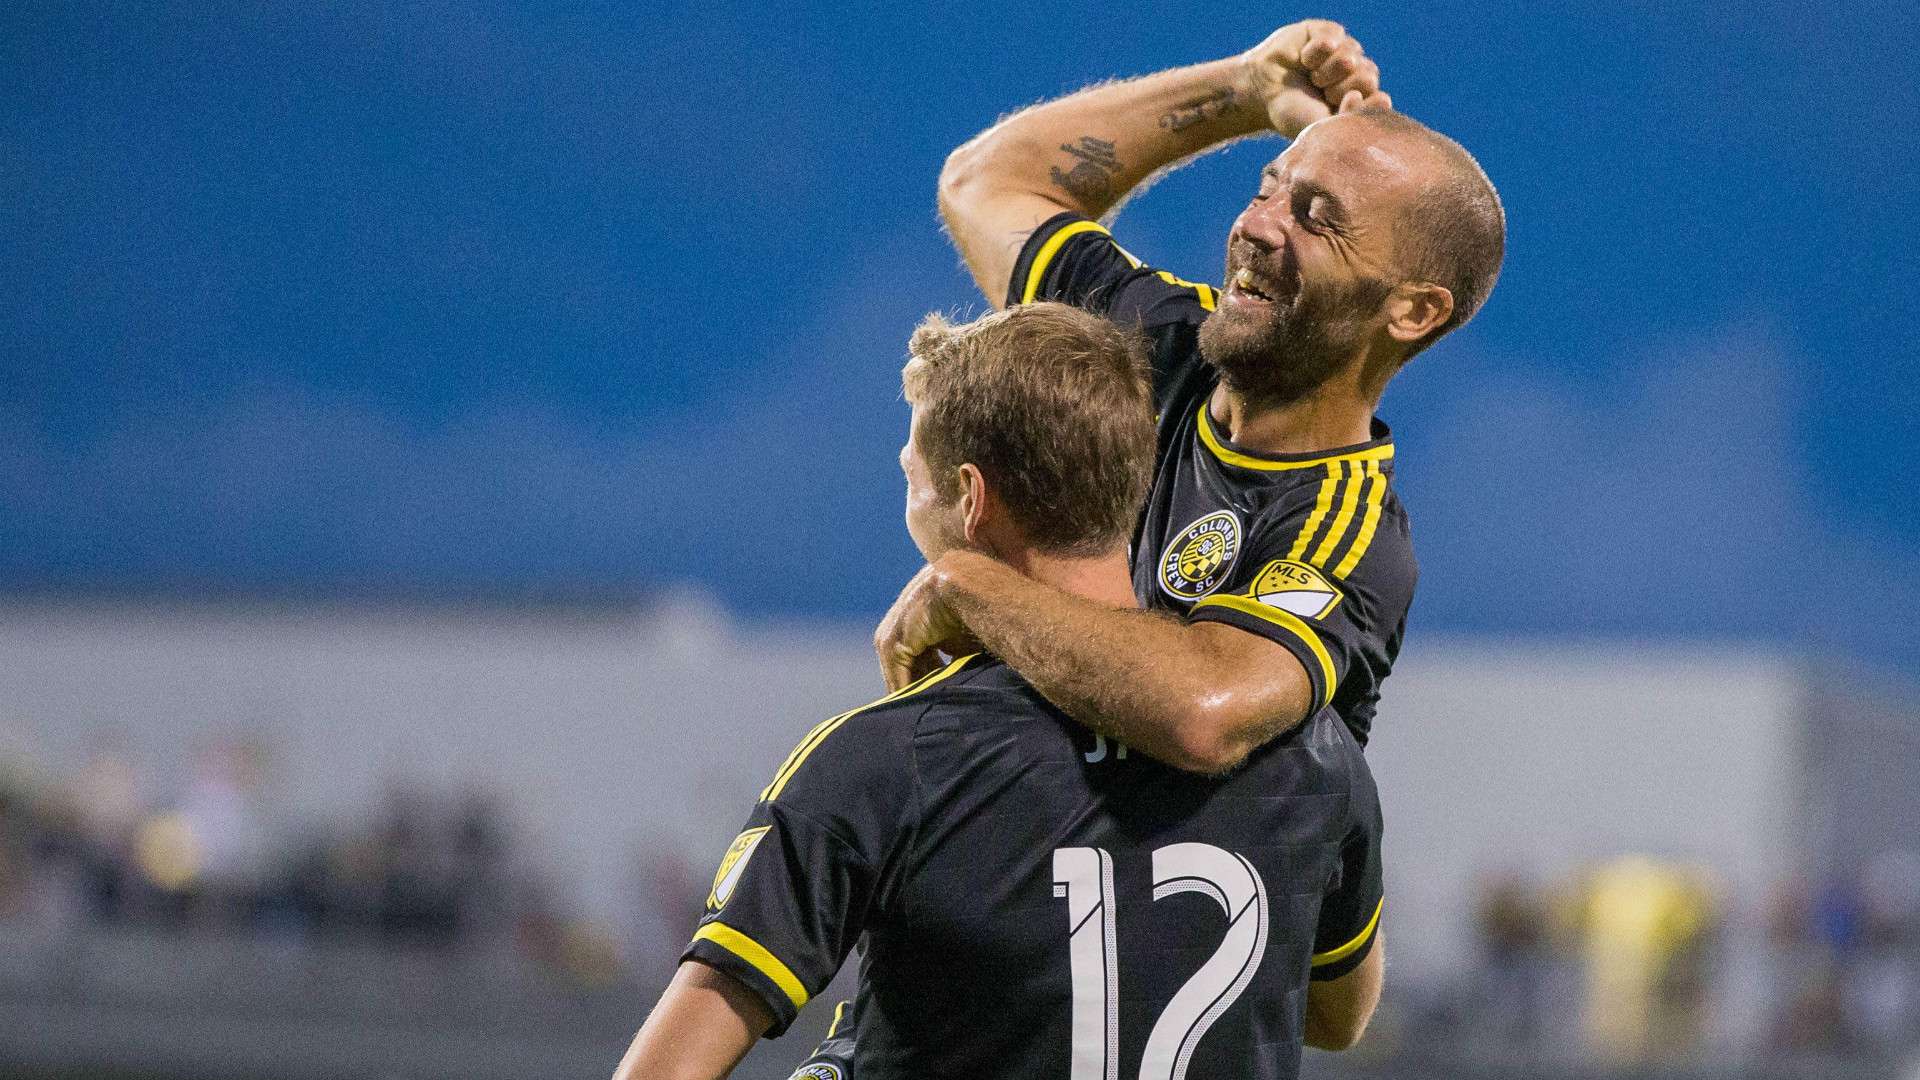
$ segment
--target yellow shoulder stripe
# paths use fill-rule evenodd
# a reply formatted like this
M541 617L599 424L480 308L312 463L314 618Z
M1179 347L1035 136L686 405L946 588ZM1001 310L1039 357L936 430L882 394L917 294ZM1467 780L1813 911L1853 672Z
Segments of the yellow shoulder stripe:
M1196 293L1199 302L1205 311L1214 311L1216 306L1212 288L1204 284L1192 282L1178 277L1166 270L1156 271L1156 276L1171 285L1191 289Z
M1321 481L1314 506L1305 524L1291 547L1287 559L1296 562L1304 561L1304 556L1308 545L1331 508L1334 495L1339 483L1341 472L1339 462L1327 462L1326 466L1327 476Z
M747 935L721 922L715 921L701 926L694 936L694 941L707 940L740 958L771 980L789 999L796 1009L802 1008L811 997L807 989L787 966L759 943Z
M1037 298L1046 272L1055 257L1068 240L1077 235L1094 232L1106 235L1115 250L1136 270L1143 265L1140 260L1114 242L1107 229L1095 222L1082 220L1062 227L1044 242L1031 263L1021 294L1020 303L1031 303ZM1215 292L1211 286L1182 279L1167 271L1155 271L1156 276L1171 285L1193 290L1203 310L1214 311L1217 303Z
M1363 473L1366 465L1372 463L1355 461L1347 464L1345 469L1347 476L1339 508L1325 537L1308 561L1323 568L1340 540L1346 533L1355 515L1360 490L1364 485Z
M1020 303L1030 303L1036 298L1046 270L1062 246L1073 236L1089 232L1097 232L1110 235L1107 230L1096 222L1083 220L1064 226L1047 239L1034 257L1022 293Z
M875 701L832 717L815 726L786 759L768 786L760 792L759 801L766 802L777 798L786 785L811 753L829 736L851 717L872 708L913 695L946 679L958 671L977 654L970 654L955 660L944 668Z
M1358 564L1370 546L1380 522L1387 483L1385 474L1376 462L1366 462L1368 478L1364 516L1358 532L1347 553L1333 570L1335 577L1344 579Z
M1198 433L1202 441L1217 459L1229 464L1264 471L1281 471L1319 467L1338 461L1377 461L1391 459L1394 455L1394 447L1390 444L1359 450L1297 461L1275 461L1240 453L1222 445L1214 433L1208 413L1208 402L1202 401L1198 414Z
M1221 606L1260 618L1283 628L1304 642L1312 653L1322 672L1324 689L1320 707L1330 704L1337 681L1334 663L1324 644L1310 625L1292 613L1244 596L1223 594L1209 596L1195 603L1194 610L1204 606Z
M1373 935L1381 918L1384 902L1384 896L1377 904L1374 913L1364 928L1351 940L1333 949L1312 956L1311 963L1312 967L1319 967L1335 963L1346 958L1362 947Z

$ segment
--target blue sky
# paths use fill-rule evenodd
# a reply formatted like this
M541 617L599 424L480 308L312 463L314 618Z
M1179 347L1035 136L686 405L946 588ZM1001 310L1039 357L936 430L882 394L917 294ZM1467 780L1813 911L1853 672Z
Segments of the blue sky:
M899 520L897 364L919 314L979 306L932 216L933 178L946 151L1007 109L1087 82L1238 51L1294 13L1069 3L871 8L456 5L285 11L10 5L0 24L0 542L0 587L634 589L691 580L747 614L876 615L916 562ZM1463 140L1503 188L1512 230L1507 273L1479 321L1415 363L1386 399L1424 570L1415 626L1487 632L1736 637L1920 665L1920 565L1915 324L1900 305L1916 241L1920 16L1911 10L1763 5L1491 5L1416 18L1402 7L1341 4L1297 12L1341 18L1379 59L1399 106ZM1191 277L1217 276L1225 230L1275 142L1244 145L1171 176L1124 213L1117 230L1131 249Z

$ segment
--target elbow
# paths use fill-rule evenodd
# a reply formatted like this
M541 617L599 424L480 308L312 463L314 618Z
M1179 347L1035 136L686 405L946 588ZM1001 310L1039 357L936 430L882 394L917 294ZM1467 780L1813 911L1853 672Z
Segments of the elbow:
M982 136L969 141L954 150L948 155L939 175L937 190L937 205L942 220L951 228L974 200L981 183L983 168L981 161L983 155L980 149Z
M1320 1021L1310 1017L1306 1026L1304 1041L1306 1045L1315 1049L1331 1052L1341 1052L1349 1050L1358 1044L1364 1035L1371 1014L1361 1017L1355 1022L1343 1024Z
M1186 771L1207 775L1221 775L1240 766L1259 742L1246 737L1247 725L1244 718L1212 701L1196 700L1181 711L1172 764Z
M1304 1027L1304 1041L1306 1045L1323 1051L1340 1052L1351 1049L1360 1042L1367 1030L1378 1003L1377 993L1371 1000L1351 1003L1344 1008L1315 1008L1315 1003L1310 996Z

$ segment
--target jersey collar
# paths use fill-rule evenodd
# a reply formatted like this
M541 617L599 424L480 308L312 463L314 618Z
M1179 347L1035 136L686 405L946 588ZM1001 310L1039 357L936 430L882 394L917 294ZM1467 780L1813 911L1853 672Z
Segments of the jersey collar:
M1297 454L1257 454L1239 447L1215 433L1209 414L1209 402L1203 399L1198 409L1197 430L1200 440L1217 459L1226 464L1261 471L1283 471L1315 467L1342 460L1363 461L1386 461L1393 459L1394 451L1391 432L1385 423L1375 417L1371 423L1372 440L1364 443L1328 451Z

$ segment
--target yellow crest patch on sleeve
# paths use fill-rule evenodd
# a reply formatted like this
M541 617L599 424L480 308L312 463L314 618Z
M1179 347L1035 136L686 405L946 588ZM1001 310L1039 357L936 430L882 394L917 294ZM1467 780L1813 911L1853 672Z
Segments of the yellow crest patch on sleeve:
M718 911L724 906L742 875L750 858L760 841L769 830L771 826L764 826L741 832L729 846L717 870L706 904L709 911Z
M1336 607L1344 595L1317 567L1307 563L1284 559L1270 562L1259 572L1247 594L1257 601L1307 619L1322 619Z

